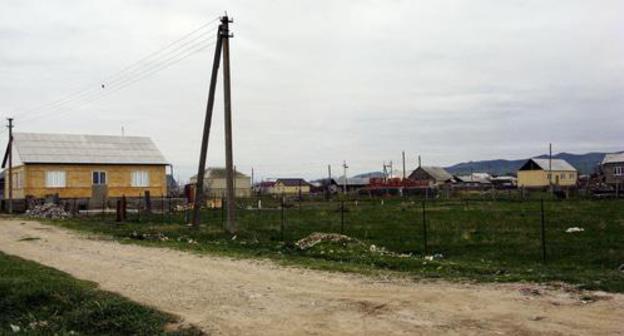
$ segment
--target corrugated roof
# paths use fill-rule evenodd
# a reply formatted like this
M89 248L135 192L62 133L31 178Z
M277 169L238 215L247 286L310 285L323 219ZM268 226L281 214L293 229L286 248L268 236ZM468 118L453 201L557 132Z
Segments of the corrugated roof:
M549 164L549 159L532 158L531 160L543 170L564 171L577 171L574 167L566 161L562 159L552 159Z
M123 136L88 135L62 134L21 133L14 133L14 147L15 153L23 163L54 163L79 164L169 164L149 137Z
M606 154L602 161L602 164L613 163L619 163L624 162L624 153L615 153L611 154Z
M351 177L347 178L347 185L356 186L365 185L369 184L369 178L362 178ZM344 176L340 176L342 177L334 178L334 180L337 185L341 186L344 185Z
M437 181L445 182L453 178L454 177L443 168L442 167L428 166L422 166L419 168L421 168Z

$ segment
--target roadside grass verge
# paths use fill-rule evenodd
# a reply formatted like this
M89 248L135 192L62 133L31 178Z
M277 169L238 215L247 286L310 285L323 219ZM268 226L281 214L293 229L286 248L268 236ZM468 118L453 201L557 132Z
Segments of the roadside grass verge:
M422 202L395 199L345 202L345 212L340 212L340 202L308 202L291 204L284 212L284 230L281 224L282 209L274 208L255 209L240 203L238 213L238 234L234 237L225 233L222 226L223 214L219 208L202 212L202 227L194 229L184 225L183 214L164 215L158 214L131 217L126 223L116 223L113 216L80 217L50 222L64 227L85 232L109 235L121 242L246 258L267 258L290 265L300 265L317 269L367 273L375 273L391 271L419 278L439 278L466 281L501 282L529 281L534 282L565 282L587 289L599 289L614 292L624 292L624 273L617 269L624 263L624 202L617 200L592 201L588 200L549 201L545 202L545 233L546 263L542 259L541 215L540 202L451 200L426 203L427 248L426 252ZM314 232L341 232L359 240L361 244L322 243L306 250L297 249L294 242ZM583 232L567 233L569 227L583 227ZM443 258L428 260L423 257L440 254ZM379 252L381 247L393 253Z
M0 334L5 335L168 335L190 336L203 334L193 327L185 327L172 331L165 331L165 325L176 323L176 318L148 307L142 306L120 296L96 289L96 284L76 279L62 272L30 261L0 253Z

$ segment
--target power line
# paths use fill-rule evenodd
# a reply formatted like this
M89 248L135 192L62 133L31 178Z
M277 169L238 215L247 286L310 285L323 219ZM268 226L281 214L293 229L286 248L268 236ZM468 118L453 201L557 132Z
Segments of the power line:
M67 107L69 108L65 111L53 114L56 116L70 112L78 108L98 100L109 96L133 84L151 76L172 66L191 56L208 48L214 45L214 43L203 44L214 39L217 37L212 37L194 45L195 49L186 49L187 52L170 58L164 62L152 67L148 70L138 74L138 76L133 78L129 78L123 82L116 84L113 89L101 94L99 90L96 93L85 96L75 101L78 105ZM63 106L59 106L50 110L29 116L21 121L21 122L44 118L47 115L59 110Z
M144 57L110 76L105 77L104 81L113 81L117 78L122 76L132 71L136 71L147 64L150 64L156 62L160 62L159 58L181 49L189 43L213 31L211 30L202 31L216 23L220 19L218 17L203 24L197 28L168 44L164 47ZM64 105L78 99L91 94L91 91L98 91L100 84L96 85L90 85L72 93L64 97L48 103L17 112L16 115L22 115L31 111L46 108ZM197 33L201 33L187 42L186 40Z

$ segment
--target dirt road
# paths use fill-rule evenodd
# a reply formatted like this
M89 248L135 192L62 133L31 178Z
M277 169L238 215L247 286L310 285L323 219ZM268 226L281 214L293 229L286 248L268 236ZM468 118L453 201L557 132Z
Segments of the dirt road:
M134 300L180 316L213 335L535 335L624 335L624 295L593 293L596 302L582 303L578 294L535 286L517 284L497 285L473 285L442 282L416 282L398 279L386 280L361 276L282 267L266 261L235 260L221 257L199 256L166 249L149 248L95 239L58 228L33 222L2 220L0 224L0 250L56 268L79 278L98 282L103 289L115 292ZM34 240L21 240L24 238L41 238Z

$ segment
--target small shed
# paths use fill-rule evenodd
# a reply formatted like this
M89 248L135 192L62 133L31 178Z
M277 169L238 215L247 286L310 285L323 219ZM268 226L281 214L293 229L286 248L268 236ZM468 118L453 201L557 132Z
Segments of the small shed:
M442 167L430 166L420 166L411 173L408 178L413 181L417 182L417 184L430 187L438 187L448 183L452 183L454 180L453 176L449 173Z

